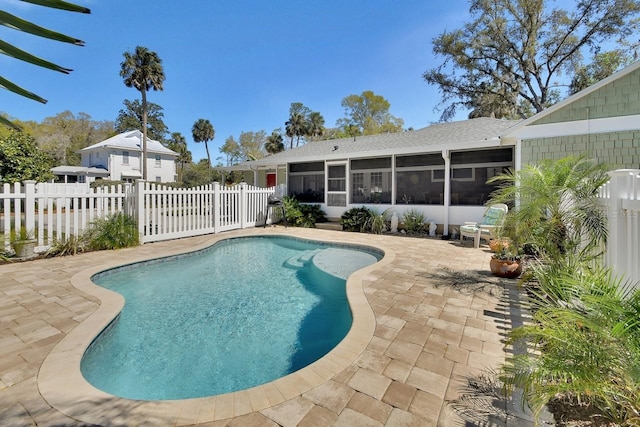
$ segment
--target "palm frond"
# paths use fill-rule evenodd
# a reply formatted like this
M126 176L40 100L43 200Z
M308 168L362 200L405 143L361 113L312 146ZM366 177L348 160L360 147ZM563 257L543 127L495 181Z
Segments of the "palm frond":
M26 90L6 79L0 76L0 87L1 87L25 97L29 98L42 103L46 103L48 101L33 93Z
M34 35L80 46L85 46L83 41L42 27L3 11L0 11L0 24L10 28L26 32Z
M67 2L60 0L21 0L28 3L29 3L52 8L64 10L81 13L89 14L92 12L88 8Z
M35 65L53 70L67 74L71 72L72 70L55 64L35 56L27 52L15 47L8 43L0 39L0 53L10 56L23 61L31 63Z

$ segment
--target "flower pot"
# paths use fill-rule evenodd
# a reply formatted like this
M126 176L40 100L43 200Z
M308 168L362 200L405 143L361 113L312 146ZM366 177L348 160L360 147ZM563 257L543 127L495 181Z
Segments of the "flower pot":
M499 277L510 278L515 278L519 276L522 272L522 260L516 260L513 261L509 260L503 260L495 258L491 258L490 262L490 266L491 272L495 275Z
M29 258L33 256L35 247L37 243L36 239L30 240L20 240L13 242L12 246L15 252L15 256L18 258Z

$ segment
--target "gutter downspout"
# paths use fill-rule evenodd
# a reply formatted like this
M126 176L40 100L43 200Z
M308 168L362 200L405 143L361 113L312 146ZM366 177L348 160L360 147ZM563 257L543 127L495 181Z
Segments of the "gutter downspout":
M443 235L449 235L449 216L450 194L450 155L449 150L443 149L442 152L442 157L445 163L444 176L444 186L443 221Z

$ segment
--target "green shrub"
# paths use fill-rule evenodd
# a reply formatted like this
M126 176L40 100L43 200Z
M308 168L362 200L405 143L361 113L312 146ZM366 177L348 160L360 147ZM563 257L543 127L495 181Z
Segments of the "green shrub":
M403 222L405 231L409 234L417 234L423 232L425 228L425 215L420 211L412 209L404 213L402 221Z
M299 227L311 228L315 227L315 224L319 222L326 222L327 220L326 216L319 205L315 204L301 204L295 197L285 196L283 199L287 221L292 225Z
M509 336L509 343L520 349L525 342L529 349L527 353L509 357L502 370L504 383L509 387L517 386L524 390L523 398L537 416L550 401L557 407L572 407L571 413L578 417L582 411L602 421L611 422L624 426L638 425L640 415L640 290L619 281L607 269L585 265L584 260L566 256L561 263L548 264L538 263L530 267L536 280L529 290L533 321L512 331Z
M45 254L45 257L51 257L73 255L83 252L87 249L87 242L85 236L79 236L71 235L67 238L65 238L58 240L56 239L52 245Z
M120 213L105 218L93 221L84 238L87 239L89 249L96 250L101 250L116 249L139 245L139 238L137 224L133 217Z
M371 230L371 217L372 219L371 211L365 207L354 207L343 213L340 220L340 223L345 231L358 232L366 232Z

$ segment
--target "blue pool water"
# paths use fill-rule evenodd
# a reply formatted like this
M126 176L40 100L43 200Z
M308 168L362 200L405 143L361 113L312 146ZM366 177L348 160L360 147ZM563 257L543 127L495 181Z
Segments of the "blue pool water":
M354 271L376 262L382 255L360 249L334 246L284 237L252 237L226 240L197 253L118 268L94 276L93 282L124 295L126 303L118 318L95 340L86 352L81 363L82 374L94 386L111 394L131 399L162 400L208 396L240 390L268 382L307 366L327 353L342 340L350 328L352 320L345 292L345 278Z

